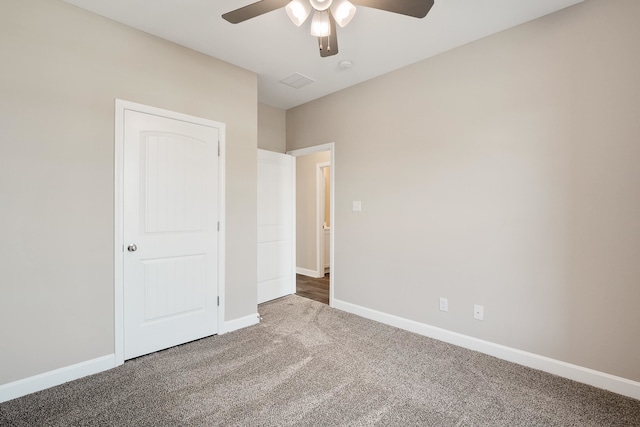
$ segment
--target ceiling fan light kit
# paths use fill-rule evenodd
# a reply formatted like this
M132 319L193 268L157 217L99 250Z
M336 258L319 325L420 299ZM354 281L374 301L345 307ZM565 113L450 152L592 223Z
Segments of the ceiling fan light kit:
M291 0L285 8L290 19L296 26L301 26L306 20L310 14L312 9L314 10L314 16L312 20L311 31L311 35L317 37L326 37L330 35L330 26L328 14L329 9L332 17L340 27L345 27L352 19L355 15L356 9L354 5L348 0ZM324 14L327 14L326 18Z
M354 4L417 18L425 17L434 4L434 0L355 0L351 1L347 0L262 0L221 15L224 19L231 23L236 24L274 10L284 7L291 21L297 26L302 26L313 10L313 16L311 24L311 35L317 37L321 57L331 56L338 53L335 23L344 28L352 20L356 12Z
M331 16L341 28L348 24L352 20L356 13L356 7L348 0L291 0L285 8L290 20L298 27L302 25L307 19L311 13L311 9L314 9L313 18L311 25L311 35L315 37L328 37L331 33L331 27L328 16L325 17L323 13L329 13L328 10L331 10Z
M307 18L312 8L315 10L314 17L319 13L329 9L331 10L331 15L342 28L352 20L356 13L356 7L348 0L292 0L285 8L292 22L299 27ZM312 31L311 35L315 35Z

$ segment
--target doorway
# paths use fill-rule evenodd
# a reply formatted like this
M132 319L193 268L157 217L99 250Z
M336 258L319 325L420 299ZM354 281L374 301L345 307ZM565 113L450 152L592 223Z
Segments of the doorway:
M302 286L300 295L316 299L309 295L319 295L318 299L332 306L335 289L335 273L334 250L335 223L334 219L335 175L334 142L317 146L287 152L296 158L296 275ZM328 284L328 299L318 293L322 287L326 288ZM325 202L325 196L328 191L328 198Z

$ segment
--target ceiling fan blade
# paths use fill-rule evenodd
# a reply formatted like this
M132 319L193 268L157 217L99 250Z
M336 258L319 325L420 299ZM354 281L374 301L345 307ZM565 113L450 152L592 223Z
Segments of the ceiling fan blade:
M335 55L338 53L338 46L337 39L336 24L334 18L329 13L330 28L331 34L327 37L318 37L318 41L320 52L320 57L327 57Z
M291 0L262 0L229 12L222 15L222 18L231 23L236 24L269 12L286 6Z
M418 18L422 18L426 16L434 4L434 0L351 0L352 4L373 8L396 13Z

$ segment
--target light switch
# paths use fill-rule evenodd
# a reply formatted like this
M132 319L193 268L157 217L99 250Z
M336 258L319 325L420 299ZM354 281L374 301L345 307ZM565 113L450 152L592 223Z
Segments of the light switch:
M352 211L357 212L363 211L362 210L362 206L361 201L353 201L352 204Z

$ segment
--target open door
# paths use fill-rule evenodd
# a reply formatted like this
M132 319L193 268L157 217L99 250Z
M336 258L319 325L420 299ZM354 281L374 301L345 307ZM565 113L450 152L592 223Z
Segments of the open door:
M257 269L258 273L257 298L259 304L274 299L295 293L295 220L294 216L295 186L295 165L294 158L289 155L258 149L258 201L257 205L258 216Z

